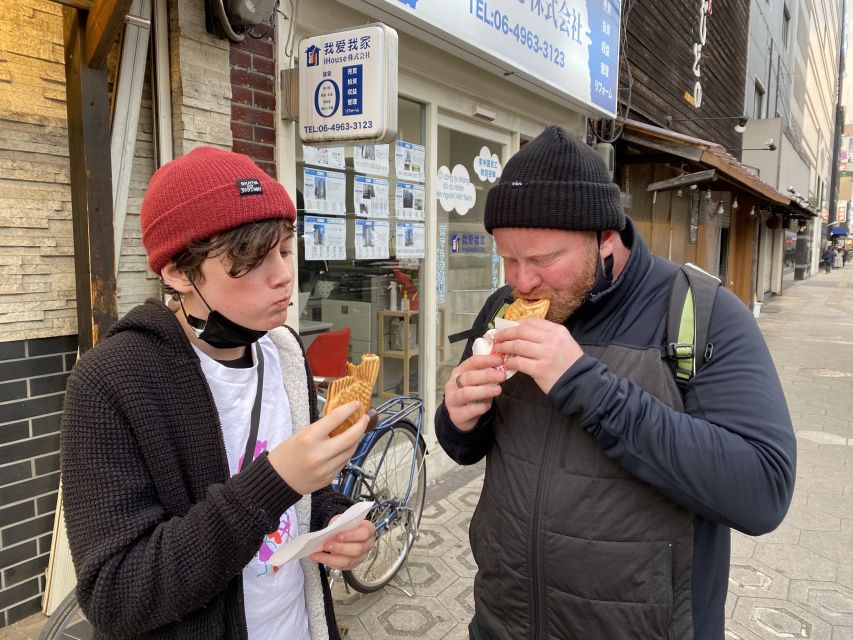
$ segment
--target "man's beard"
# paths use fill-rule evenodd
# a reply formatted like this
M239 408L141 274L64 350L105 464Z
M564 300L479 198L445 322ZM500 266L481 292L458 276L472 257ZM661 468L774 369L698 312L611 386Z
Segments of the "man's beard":
M576 278L567 284L565 288L560 290L554 290L542 288L522 294L517 288L512 291L515 298L541 299L545 298L550 299L550 304L546 319L562 325L585 301L595 282L597 263L599 259L597 243L592 239L587 246Z

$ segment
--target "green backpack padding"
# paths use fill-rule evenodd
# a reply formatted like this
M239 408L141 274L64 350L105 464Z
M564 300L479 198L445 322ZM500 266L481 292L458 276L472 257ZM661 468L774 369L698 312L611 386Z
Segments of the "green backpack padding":
M709 274L690 262L681 267L674 278L670 297L667 321L667 343L664 349L665 355L671 362L676 381L683 392L692 378L707 361L712 358L714 345L707 341L711 314L717 293L721 283L719 279Z

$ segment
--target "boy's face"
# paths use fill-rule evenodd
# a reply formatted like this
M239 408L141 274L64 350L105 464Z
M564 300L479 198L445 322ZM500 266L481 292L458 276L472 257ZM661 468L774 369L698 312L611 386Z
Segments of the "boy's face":
M278 245L272 248L263 261L257 267L237 278L228 276L229 263L224 255L210 256L201 264L201 277L196 282L196 286L210 307L237 324L259 331L267 331L283 324L287 316L287 309L291 299L294 275L292 254L293 232L285 230ZM188 313L201 319L207 319L209 309L193 289L185 292L183 303Z

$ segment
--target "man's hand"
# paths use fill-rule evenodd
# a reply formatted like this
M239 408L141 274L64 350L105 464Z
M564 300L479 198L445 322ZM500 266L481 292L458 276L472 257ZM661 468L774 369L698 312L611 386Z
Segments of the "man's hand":
M505 380L505 372L494 369L503 363L501 356L489 355L487 356L472 356L453 369L444 389L444 401L451 420L458 429L465 431L473 429L480 417L490 409L494 398L501 394L500 383Z
M520 322L518 326L507 328L496 333L493 348L496 353L507 354L506 367L529 375L546 395L562 375L582 356L583 352L566 327L543 319L530 318Z
M299 493L305 495L330 484L352 455L366 429L368 422L367 414L345 431L333 437L329 437L330 433L342 422L358 409L359 404L356 400L337 408L315 422L301 430L274 448L269 454L269 460L275 470L289 486Z
M375 527L370 521L362 520L356 528L340 533L324 543L323 551L314 553L309 556L312 561L323 564L331 568L338 569L345 571L353 569L360 564L375 545ZM340 516L335 516L330 520L331 524Z

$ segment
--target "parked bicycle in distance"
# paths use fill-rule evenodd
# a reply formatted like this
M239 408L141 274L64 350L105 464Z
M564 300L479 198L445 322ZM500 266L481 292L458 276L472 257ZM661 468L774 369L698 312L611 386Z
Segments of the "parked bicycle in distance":
M376 503L367 516L376 526L376 546L358 568L342 573L346 583L358 592L369 593L381 589L391 581L403 565L417 536L425 499L426 479L425 455L426 447L421 433L424 409L423 401L416 397L400 396L391 399L376 408L378 415L378 425L363 436L353 456L337 477L333 486L356 502L370 500ZM57 607L41 632L38 640L92 640L94 631L77 602L73 590Z

